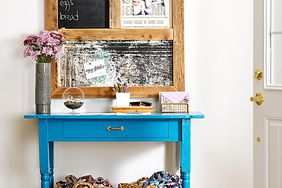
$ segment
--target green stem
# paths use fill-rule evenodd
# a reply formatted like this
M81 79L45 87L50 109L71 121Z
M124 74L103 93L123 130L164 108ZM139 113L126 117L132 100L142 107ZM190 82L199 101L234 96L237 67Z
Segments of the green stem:
M38 64L39 63L50 63L52 59L51 56L49 56L39 55L36 60Z

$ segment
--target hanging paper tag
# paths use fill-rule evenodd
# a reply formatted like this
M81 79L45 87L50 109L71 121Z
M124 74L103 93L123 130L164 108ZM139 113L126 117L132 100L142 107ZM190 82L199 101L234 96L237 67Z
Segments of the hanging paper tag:
M93 61L89 63L85 63L84 66L86 77L87 79L91 79L97 77L103 76L106 75L106 68L104 60L100 60L102 59L94 61Z

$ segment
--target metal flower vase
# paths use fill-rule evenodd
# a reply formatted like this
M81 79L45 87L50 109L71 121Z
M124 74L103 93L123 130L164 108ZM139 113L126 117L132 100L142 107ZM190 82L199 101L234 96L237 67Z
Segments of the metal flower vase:
M51 63L36 63L36 74L35 93L35 98L36 110L36 114L50 114L51 102L51 74L50 76L51 70Z

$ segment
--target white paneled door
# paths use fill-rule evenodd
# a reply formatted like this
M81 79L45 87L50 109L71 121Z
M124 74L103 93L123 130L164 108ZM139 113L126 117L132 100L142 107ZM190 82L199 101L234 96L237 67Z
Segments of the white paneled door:
M254 0L254 95L251 99L254 104L254 188L282 188L282 0Z

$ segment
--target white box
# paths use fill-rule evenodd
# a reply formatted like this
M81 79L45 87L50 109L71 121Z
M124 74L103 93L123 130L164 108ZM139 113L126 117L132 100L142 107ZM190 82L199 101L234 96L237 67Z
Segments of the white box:
M129 107L130 99L130 93L116 93L116 106L119 107Z

